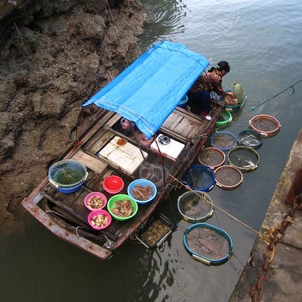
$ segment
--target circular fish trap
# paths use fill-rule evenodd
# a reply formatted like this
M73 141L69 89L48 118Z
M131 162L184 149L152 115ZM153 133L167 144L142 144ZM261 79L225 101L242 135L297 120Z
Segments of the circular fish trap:
M219 166L215 171L216 185L221 188L223 189L230 190L237 188L241 184L243 180L243 176L240 170L237 168L230 165Z
M253 130L249 129L242 131L238 134L238 145L240 145L250 147L255 149L259 149L262 145L263 141L263 138L261 134Z
M230 164L238 168L240 171L245 172L251 171L255 170L258 166L260 159L260 157L257 151L252 148L243 146L239 146L229 151L227 156Z
M224 110L218 118L215 124L215 125L217 128L220 127L224 127L231 123L232 121L232 115L230 111L226 110Z
M184 220L194 223L204 221L213 215L214 210L213 209L213 204L212 200L208 194L195 191L187 191L178 197L177 203L177 207L179 212L182 216Z
M214 187L215 183L215 176L213 170L206 166L202 165L193 165L187 170L182 179L185 184L189 186L192 190L207 192L211 190Z
M147 163L143 163L139 168L139 172L140 178L147 179L148 179L151 181L156 185L158 189L164 185L164 177L168 176L167 175L166 172L167 172L162 166L155 164Z
M227 151L231 149L235 146L237 145L237 138L233 133L226 131L216 131L218 132L214 132L211 136L211 145L223 151Z
M226 156L224 152L221 150L217 148L213 147L207 147L200 151L199 155L198 156L198 161L203 165L207 166L212 169L214 169L222 165L225 161Z
M191 226L185 230L183 241L184 241L184 245L187 250L192 256L196 260L208 265L215 264L221 264L225 262L232 256L233 252L233 243L231 238L229 234L224 230L212 225L205 223L196 223Z
M281 127L281 125L279 121L274 117L270 115L265 114L261 114L255 116L249 120L249 127L253 129L255 131L259 133L264 137L270 137L278 133Z

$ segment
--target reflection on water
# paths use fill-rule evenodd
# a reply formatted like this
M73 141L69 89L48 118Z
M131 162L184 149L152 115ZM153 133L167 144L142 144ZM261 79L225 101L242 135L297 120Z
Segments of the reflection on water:
M168 301L169 295L167 289L171 288L174 282L173 276L175 272L175 268L173 268L173 263L172 259L163 258L163 247L155 250L147 250L144 256L139 259L139 267L137 273L139 279L139 283L143 286L137 291L129 295L129 299L136 302L141 301Z
M141 39L140 44L141 48L143 49L147 48L159 39L163 40L166 38L173 41L173 36L177 37L178 34L183 33L185 29L185 25L183 19L187 12L186 5L183 1L167 0L159 1L161 0L143 0L142 2L148 10L148 16L146 24L144 28L143 39Z

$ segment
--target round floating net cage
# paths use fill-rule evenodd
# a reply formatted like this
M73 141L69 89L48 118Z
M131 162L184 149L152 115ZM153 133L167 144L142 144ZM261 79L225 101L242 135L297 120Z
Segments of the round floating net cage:
M212 216L214 211L213 206L213 201L207 193L194 191L187 191L178 197L177 204L178 211L182 215L183 219L187 221L192 223L205 221L207 219Z
M164 184L164 177L167 177L167 173L166 168L164 168L160 165L144 162L144 163L140 165L139 170L140 179L141 178L147 179L151 181L159 188L163 186Z
M274 135L278 133L281 127L281 125L279 121L273 116L265 114L261 114L255 116L249 120L249 127L253 129L255 131L259 133L264 137L269 137Z
M232 165L238 168L240 171L245 172L251 171L255 170L258 166L260 161L260 157L257 151L252 148L243 146L238 146L229 151L227 155L228 159L228 162Z
M226 156L224 152L221 150L217 148L213 147L208 147L201 150L198 156L198 161L203 165L207 166L212 169L214 169L222 165L225 161Z
M193 190L206 192L211 190L215 185L215 176L213 170L206 166L202 165L193 165L186 171L182 179L184 183L190 187Z
M237 168L230 165L225 165L218 167L215 171L216 185L221 188L223 189L230 190L237 188L241 184L243 180L243 176L240 170Z
M237 145L237 138L233 133L226 131L216 131L218 132L214 132L211 136L211 145L223 151L227 151L231 149Z
M253 130L249 129L241 131L238 135L238 145L250 147L255 149L259 149L262 146L263 142L263 138L261 134Z
M207 223L196 223L191 226L187 228L184 234L184 243L185 247L195 260L201 261L203 263L208 265L213 264L221 264L225 262L232 256L233 252L233 245L232 240L230 236L227 232L222 229Z

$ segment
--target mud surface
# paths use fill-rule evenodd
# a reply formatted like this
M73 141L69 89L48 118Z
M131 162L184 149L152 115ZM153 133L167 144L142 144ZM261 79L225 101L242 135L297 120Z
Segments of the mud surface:
M0 229L9 234L17 229L22 230L22 220L30 218L22 207L21 202L46 175L49 165L60 156L68 144L72 144L97 114L97 109L91 106L81 115L81 104L101 88L139 55L136 45L137 37L141 34L146 14L142 4L137 0L112 1L105 0L101 1L35 1L1 19L0 80L0 187Z

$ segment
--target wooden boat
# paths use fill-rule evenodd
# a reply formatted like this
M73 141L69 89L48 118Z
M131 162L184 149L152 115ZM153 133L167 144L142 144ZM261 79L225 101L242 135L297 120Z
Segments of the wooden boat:
M42 181L22 202L23 207L49 230L58 237L104 260L110 258L119 247L136 232L139 228L154 212L160 203L175 185L175 180L180 178L191 164L213 130L216 122L223 109L220 105L214 103L211 113L212 117L210 121L202 118L177 106L183 92L179 92L179 99L175 100L175 107L152 137L154 143L150 144L142 143L141 137L142 133L135 123L131 124L131 131L125 130L122 126L125 117L116 112L102 109L93 123L81 136L78 142L67 149L59 160L72 159L79 161L87 167L88 175L83 185L75 192L64 194L58 190L49 180L47 175ZM109 227L101 231L97 231L91 228L86 220L89 212L82 202L87 194L94 191L102 191L109 199L111 195L102 190L102 181L109 175L117 175L121 177L126 185L121 193L127 194L127 187L132 180L139 178L160 178L154 181L157 187L157 195L152 202L140 205L137 213L134 217L126 221L118 221L113 219ZM161 136L168 137L171 145L161 149L157 140ZM109 153L105 152L113 143L115 147ZM176 145L178 152L174 153Z

